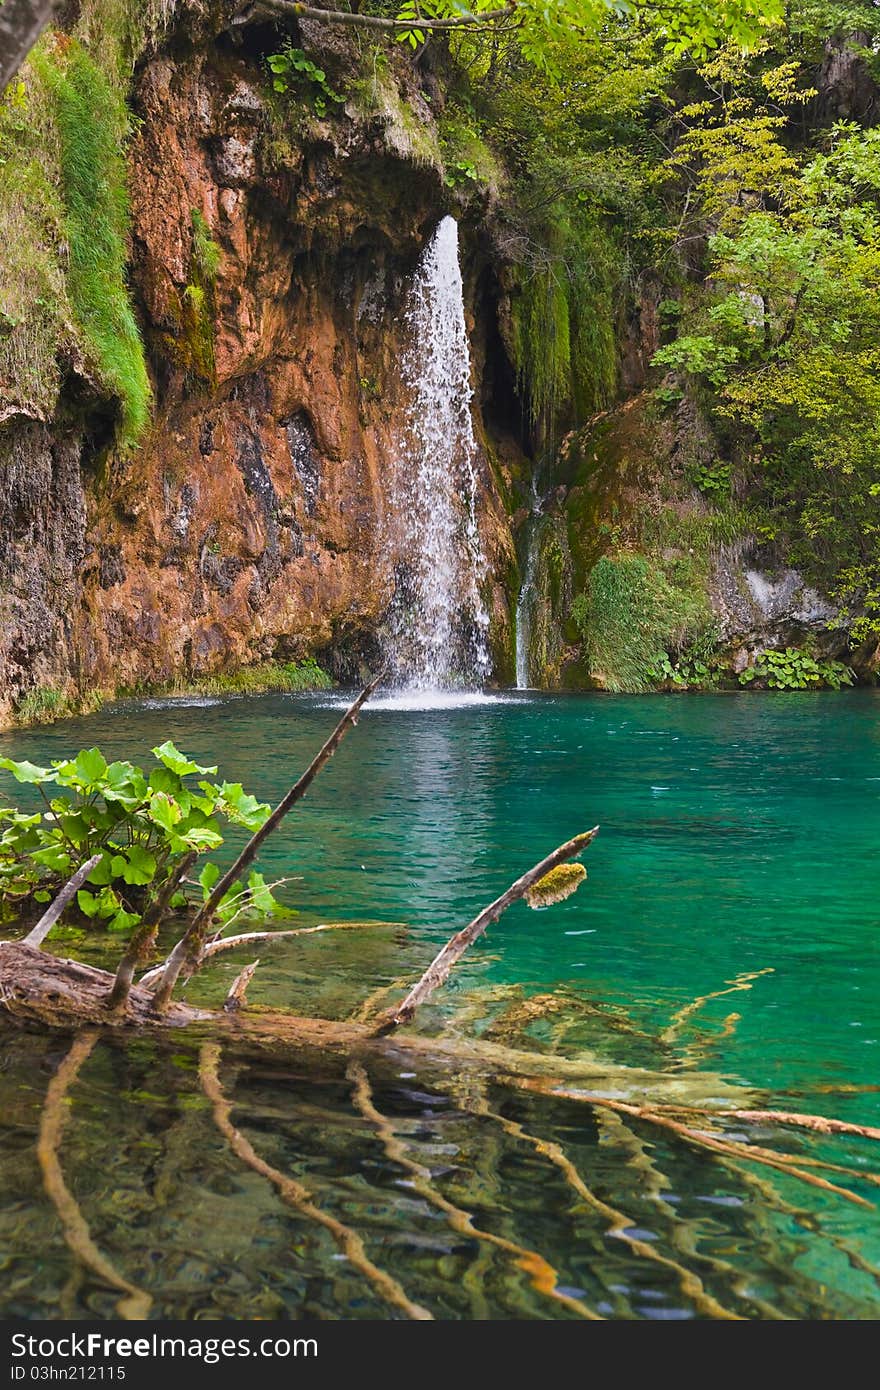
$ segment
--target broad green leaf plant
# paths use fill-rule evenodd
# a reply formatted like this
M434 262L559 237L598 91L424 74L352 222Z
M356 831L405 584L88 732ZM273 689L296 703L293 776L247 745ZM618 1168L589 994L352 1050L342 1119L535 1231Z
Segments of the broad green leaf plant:
M156 765L147 772L127 761L108 762L98 748L81 751L71 760L54 760L49 767L0 757L0 767L37 792L44 806L31 812L0 805L0 915L21 917L50 901L79 865L98 853L101 857L77 896L73 914L79 922L126 934L139 926L147 906L188 854L208 855L222 847L225 826L239 827L252 834L266 822L271 808L243 790L242 784L216 780L217 766L201 766L168 741L152 750ZM221 925L238 916L265 917L285 913L261 874L252 871L246 883L234 883L222 901L216 917ZM220 876L220 868L209 859L190 888L204 902ZM182 890L172 899L174 907L185 908L189 900Z

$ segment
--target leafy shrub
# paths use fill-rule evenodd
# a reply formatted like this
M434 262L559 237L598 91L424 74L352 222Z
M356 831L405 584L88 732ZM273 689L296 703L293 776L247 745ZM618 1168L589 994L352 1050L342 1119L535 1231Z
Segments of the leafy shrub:
M678 690L707 690L717 688L721 679L721 673L718 668L700 657L688 654L674 661L667 655L648 674L659 685Z
M639 553L602 557L590 572L587 590L575 599L570 613L582 636L589 669L610 691L647 691L659 678L670 649L682 650L707 624L705 592L694 587L690 569L678 576L673 565L670 578L661 567Z
M49 768L1 757L0 767L38 791L45 809L30 812L0 807L0 908L19 914L33 904L47 903L78 866L97 854L102 856L76 897L79 914L114 931L130 931L140 923L147 904L191 851L201 854L219 849L223 842L222 823L256 832L270 815L270 807L245 792L239 783L211 781L218 768L198 766L169 741L151 750L157 765L147 773L126 760L108 763L98 748L82 751L72 760L55 760ZM218 915L223 922L244 912L260 915L281 911L260 873L251 873L247 886L236 883L222 901ZM199 877L203 899L207 898L221 871L209 861ZM174 905L187 905L182 893Z
M326 73L299 48L287 46L284 50L267 58L268 65L273 74L273 89L282 94L288 92L292 86L304 86L307 92L316 115L322 118L326 115L332 103L341 104L346 99L329 85Z
M700 492L712 498L728 495L730 491L731 479L731 466L729 462L716 461L710 464L699 463L692 466L687 472L688 479Z
M738 682L745 687L756 682L771 689L788 690L827 687L838 690L843 686L852 685L854 677L851 668L839 661L817 660L805 651L790 647L782 651L768 651L763 653L754 664L740 673Z

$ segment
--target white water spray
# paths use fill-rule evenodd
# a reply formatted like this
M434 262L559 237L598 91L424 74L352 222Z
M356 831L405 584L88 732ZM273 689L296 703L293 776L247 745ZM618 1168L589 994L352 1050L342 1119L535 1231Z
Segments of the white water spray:
M409 397L406 424L397 462L392 501L396 548L401 556L385 642L387 658L397 684L409 690L434 691L479 687L489 674L488 616L479 590L486 568L476 517L477 449L471 414L470 360L458 250L458 225L448 215L440 222L417 267L406 308L408 343L400 368Z

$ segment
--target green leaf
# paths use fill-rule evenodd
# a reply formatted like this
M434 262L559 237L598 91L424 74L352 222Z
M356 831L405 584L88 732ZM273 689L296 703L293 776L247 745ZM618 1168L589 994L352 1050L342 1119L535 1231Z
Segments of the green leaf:
M91 919L97 915L99 908L99 899L86 889L80 889L77 894L77 903L80 909L85 915Z
M205 863L199 876L199 882L205 893L206 899L220 878L220 868L214 863L209 861Z
M57 843L35 851L30 856L33 861L50 869L55 872L64 874L70 870L72 863L69 853Z
M181 817L181 808L166 793L160 792L152 796L149 803L149 811L150 819L157 825L170 834L175 828Z
M55 781L55 775L51 770L40 767L26 760L17 762L8 758L0 758L0 767L12 772L18 782L35 784L47 781Z
M104 790L105 799L119 802L129 810L145 801L148 789L147 782L142 773L131 764L126 762L113 762L107 769L106 781L107 785Z
M115 932L129 931L141 922L141 915L137 913L128 912L124 909L120 908L111 919L108 923L108 930Z
M96 900L97 906L97 915L103 918L113 917L121 908L120 900L112 888L108 886L102 889Z
M79 752L73 762L78 774L86 786L94 787L105 778L108 769L106 761L98 748L93 748Z
M143 885L151 882L155 876L157 865L154 855L138 844L134 844L126 849L123 856L118 856L122 861L123 867L117 871L115 858L113 864L115 873L119 873L127 884L134 885Z
M108 885L112 882L113 877L112 864L112 858L111 854L105 852L99 862L91 872L88 877L87 881L97 886Z
M197 764L177 749L169 739L163 744L151 750L154 756L169 769L181 776L197 772L206 775L212 775L217 773L217 766L204 767Z
M164 792L174 797L178 795L183 788L181 777L164 765L152 770L149 777L149 788L155 792Z
M66 839L78 846L86 842L89 836L90 828L83 816L78 814L67 816L59 816L58 824Z
M207 849L215 849L222 845L223 837L219 832L205 828L194 828L179 832L184 844L192 849L202 850Z

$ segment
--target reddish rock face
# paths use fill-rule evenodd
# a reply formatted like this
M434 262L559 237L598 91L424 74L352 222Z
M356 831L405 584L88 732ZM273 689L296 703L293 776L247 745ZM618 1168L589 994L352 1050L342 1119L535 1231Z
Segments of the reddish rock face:
M35 682L108 689L315 653L341 678L356 679L376 655L376 632L391 596L397 560L388 486L404 408L398 367L403 347L402 296L426 237L446 209L449 195L438 172L390 149L381 124L347 112L320 126L291 102L288 119L303 129L286 131L271 103L262 61L210 42L178 59L157 55L139 75L132 103L141 123L131 148L132 272L156 394L155 427L133 455L86 467L64 487L75 492L68 521L60 517L50 547L72 536L53 591L41 592L43 649L31 632L14 670L7 656L6 705ZM504 579L515 562L510 530L486 459L481 460L480 525L490 565L496 652L509 645L511 620ZM473 234L466 276L472 297L482 266ZM206 238L219 246L219 268L214 276L204 252ZM25 595L19 618L32 626Z

